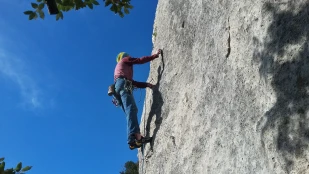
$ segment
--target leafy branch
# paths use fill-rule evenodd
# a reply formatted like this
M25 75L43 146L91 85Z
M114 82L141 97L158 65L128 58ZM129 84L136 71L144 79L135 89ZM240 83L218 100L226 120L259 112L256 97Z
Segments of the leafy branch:
M22 167L22 162L20 162L15 166L17 167L13 168L5 169L5 163L4 159L6 158L0 158L0 174L26 174L24 173L28 171L33 167L31 166L27 166L23 168Z
M93 9L95 5L96 6L100 5L100 3L96 0L36 0L36 3L32 2L31 5L33 9L32 10L28 10L23 13L28 16L29 20L37 19L39 16L42 20L43 19L45 18L45 14L43 10L46 6L48 7L48 11L50 15L56 15L56 20L63 19L63 12L67 12L73 10L79 10L83 8L87 8ZM105 7L106 7L110 6L110 10L116 14L123 18L125 14L129 14L130 13L130 9L133 9L133 7L130 3L131 0L103 0Z

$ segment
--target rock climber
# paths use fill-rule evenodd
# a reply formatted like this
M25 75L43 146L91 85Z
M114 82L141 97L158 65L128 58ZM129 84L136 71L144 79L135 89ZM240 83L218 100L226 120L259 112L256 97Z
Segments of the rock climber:
M140 88L152 88L153 86L152 84L145 82L138 82L133 80L133 65L140 64L144 64L158 58L162 51L159 49L156 54L150 56L146 56L139 58L134 58L125 52L120 52L116 58L117 64L115 68L114 75L114 82L115 95L117 96L121 106L126 115L127 123L127 142L131 150L141 147L143 143L146 143L147 138L145 138L141 135L137 115L138 111L133 94L133 87Z

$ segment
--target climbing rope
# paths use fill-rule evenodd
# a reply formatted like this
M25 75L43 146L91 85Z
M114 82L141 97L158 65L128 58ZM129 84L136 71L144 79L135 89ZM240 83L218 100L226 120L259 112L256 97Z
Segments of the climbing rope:
M145 173L144 172L143 170L144 164L144 157L145 159L144 152L144 144L143 142L141 151L142 153L142 161L141 174ZM145 117L143 121L144 127L144 133L146 133L146 131L145 128L146 130L145 125ZM145 112L144 112L146 115L146 108L147 104L145 104ZM147 95L146 93L145 100L146 102L147 100Z
M143 142L142 146L142 150L141 148L142 154L142 164L141 169L142 173L141 171L142 174L144 173L143 166L144 168L144 158L145 160L144 151L145 145ZM146 115L144 119L143 121L144 127L143 125L144 129L144 133L146 133L146 123L145 125ZM145 104L145 113L144 111L145 115L147 112L146 113L147 109L147 104ZM145 94L145 100L147 103L147 94ZM151 83L153 80L153 78L152 78L149 83Z

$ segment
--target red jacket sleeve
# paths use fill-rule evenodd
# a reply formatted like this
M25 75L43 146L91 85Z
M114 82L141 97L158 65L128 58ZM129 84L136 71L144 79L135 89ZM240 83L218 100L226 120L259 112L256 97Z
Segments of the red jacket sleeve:
M123 58L123 62L127 63L131 65L136 64L143 64L151 61L158 57L158 56L159 55L155 54L151 56L144 56L140 58L133 58L129 56L130 57L127 57Z
M148 83L144 82L142 82L132 81L133 86L134 86L138 88L146 88L148 85Z

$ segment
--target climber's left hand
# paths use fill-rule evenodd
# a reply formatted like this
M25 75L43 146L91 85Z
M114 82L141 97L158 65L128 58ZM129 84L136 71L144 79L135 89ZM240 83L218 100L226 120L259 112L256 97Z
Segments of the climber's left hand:
M147 87L151 88L152 89L153 88L153 84L149 83L147 83Z

